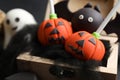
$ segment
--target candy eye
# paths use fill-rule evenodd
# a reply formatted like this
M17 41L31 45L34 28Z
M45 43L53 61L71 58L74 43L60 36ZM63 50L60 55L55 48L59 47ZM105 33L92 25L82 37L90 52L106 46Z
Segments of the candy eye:
M81 20L84 19L84 15L79 15L79 19Z
M6 21L6 24L10 25L8 24L10 24L10 20L8 18Z
M88 20L89 22L93 22L93 18L91 17L89 17Z
M15 21L18 22L21 20L17 17L16 19L15 17Z

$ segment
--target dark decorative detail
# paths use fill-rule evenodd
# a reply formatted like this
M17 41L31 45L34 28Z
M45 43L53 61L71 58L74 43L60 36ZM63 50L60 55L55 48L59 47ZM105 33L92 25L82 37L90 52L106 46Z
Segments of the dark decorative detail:
M100 5L99 7L98 5L93 8L100 13Z
M92 8L92 4L90 3L89 3L85 5L84 8Z
M63 22L60 22L59 20L58 25L59 26L63 25Z
M75 42L81 47L83 47L84 43L84 40L80 40Z
M45 26L45 28L46 28L53 26L49 23L48 22Z
M50 34L51 35L55 34L59 34L59 32L55 27L55 30L54 28Z
M90 38L89 40L92 44L96 45L96 40L95 42L94 38Z
M20 21L20 18L16 17L18 18L15 18L15 21L18 22Z
M10 24L10 20L8 18L6 21L6 24L10 25L8 24Z
M66 39L62 36L61 39L63 41Z
M63 37L55 38L51 37L53 38L49 38L49 42L52 43L56 43L56 41L59 41L61 43L66 39L62 36Z
M86 32L81 32L78 34L82 37L85 33Z
M70 45L68 45L69 48L75 52L75 53L83 56L83 55L82 51Z
M17 27L13 27L12 30L15 30L19 27L15 26Z

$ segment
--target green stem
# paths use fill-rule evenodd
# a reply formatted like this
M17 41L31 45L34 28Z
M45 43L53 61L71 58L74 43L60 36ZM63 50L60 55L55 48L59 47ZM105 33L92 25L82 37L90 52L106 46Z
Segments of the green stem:
M54 14L50 14L49 18L50 16L50 19L57 19L57 14L55 12Z

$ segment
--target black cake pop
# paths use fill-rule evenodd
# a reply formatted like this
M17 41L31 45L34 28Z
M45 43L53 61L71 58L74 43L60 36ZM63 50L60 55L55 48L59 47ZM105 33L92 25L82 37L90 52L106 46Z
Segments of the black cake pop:
M62 17L70 21L71 21L74 32L81 30L83 30L87 31L91 33L95 31L96 31L99 26L103 21L103 18L101 14L100 10L98 6L94 6L94 8L91 7L93 6L89 3L84 6L84 8L80 9L77 11L73 13L69 11L67 7L68 1L63 1L59 3L58 2L55 6L56 12L60 18L61 17ZM65 8L60 8L61 6Z

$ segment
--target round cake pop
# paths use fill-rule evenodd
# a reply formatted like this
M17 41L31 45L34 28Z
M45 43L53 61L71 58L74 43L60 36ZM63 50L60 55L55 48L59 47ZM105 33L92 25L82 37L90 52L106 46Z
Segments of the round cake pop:
M57 16L54 11L53 1L52 0L50 1L51 5L51 10L50 19L48 20L43 21L40 26L38 30L38 38L41 43L41 44L45 45L54 44L64 44L65 40L70 36L71 36L72 32L72 28L70 23L66 20L61 18L57 18Z
M58 17L62 17L62 18L66 19L72 23L73 31L75 32L81 30L87 31L91 33L92 33L97 30L97 29L102 22L103 20L102 13L101 15L100 9L98 5L95 5L93 9L92 7L93 7L91 4L91 3L86 4L84 7L74 12L71 12L68 8L68 4L69 0L66 0L62 1L56 4L55 7L56 12L58 15Z
M24 27L26 26L24 25L28 25L37 24L37 23L32 14L27 11L23 9L18 8L14 8L16 9L13 9L7 12L6 17L3 23L4 25L5 33L5 37L4 48L6 48L6 47L14 34L20 30Z
M92 6L90 4L86 4L88 5L83 8L79 10L74 13L72 19L71 17L71 21L74 32L82 30L88 31L88 32L92 33L97 30L100 24L102 23L103 19L102 15L101 14L98 6L95 6L93 10Z
M92 60L90 59L95 60L101 61L104 56L105 52L105 48L102 42L98 39L96 39L100 36L98 36L105 27L112 17L117 10L120 6L120 1L119 1L110 12L104 20L100 25L96 31L97 32L92 33L94 34L92 35L89 33L85 31L80 31L75 33L70 37L69 38L65 43L65 47L66 51L67 51L74 56L79 59L88 60Z
M77 58L83 60L92 60L90 59L94 60L98 60L99 61L103 59L105 52L105 48L102 42L94 37L94 36L89 33L85 31L80 31L76 32L69 37L69 40L68 38L65 44L65 47L66 51L70 53Z

